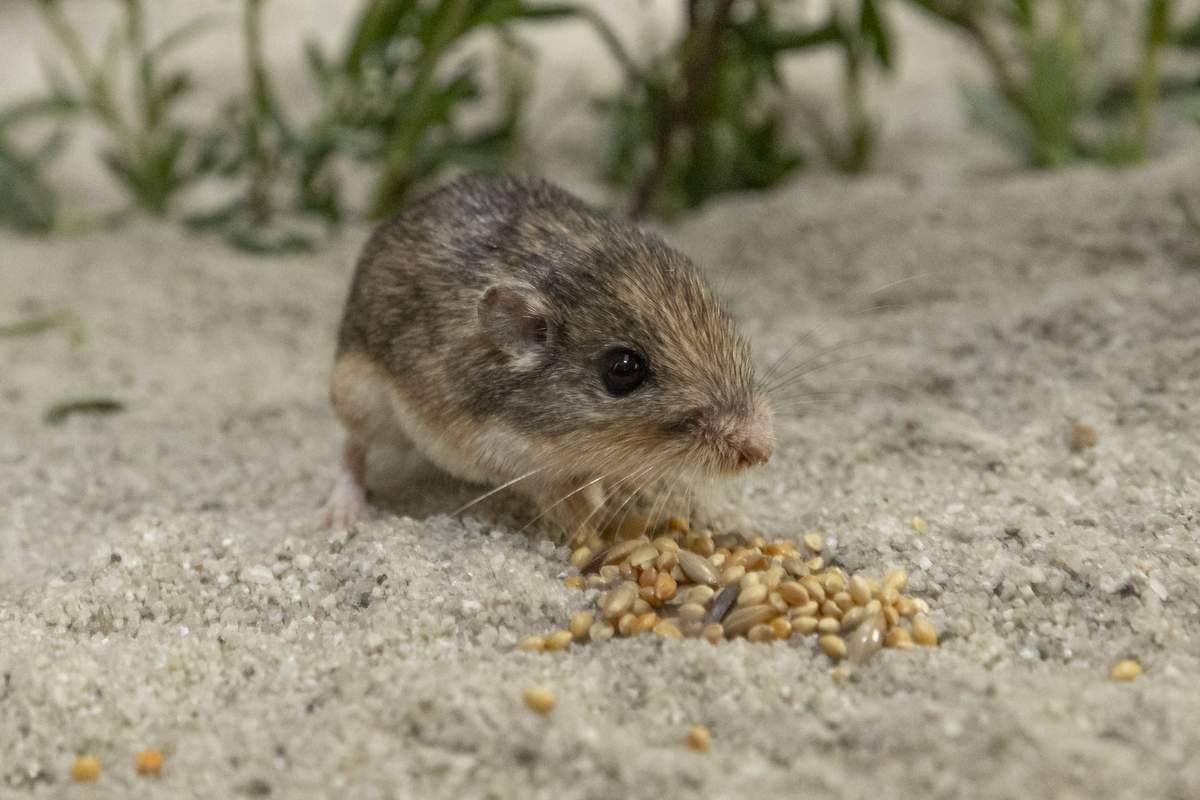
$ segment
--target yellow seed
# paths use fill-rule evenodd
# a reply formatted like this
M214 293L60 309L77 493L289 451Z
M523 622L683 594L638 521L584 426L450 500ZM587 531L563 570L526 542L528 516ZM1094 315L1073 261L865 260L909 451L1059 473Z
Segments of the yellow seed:
M771 591L767 598L767 603L773 606L780 614L784 614L788 612L790 607L787 603L777 591Z
M150 748L138 752L135 756L135 769L137 774L145 776L156 776L160 775L162 765L164 760L163 755L158 749Z
M658 615L655 612L651 611L642 614L636 617L632 626L631 635L639 635L652 630L659 621Z
M843 613L856 606L852 596L847 592L843 591L835 594L832 599L835 604L841 609Z
M710 563L716 568L721 569L725 563L728 557L727 554L719 550L715 551L709 558Z
M809 574L809 570L805 563L798 558L793 557L783 560L782 565L789 574L796 577L803 577Z
M774 639L781 640L787 638L791 633L792 627L790 622L786 618L778 617L769 623L774 635Z
M739 607L745 606L758 605L764 603L768 594L768 589L765 585L759 584L742 590L738 596L736 603Z
M844 614L840 622L840 628L842 632L848 632L857 628L866 618L865 608L861 606L855 606Z
M732 585L741 581L746 572L745 567L739 564L734 564L725 568L719 579L719 585L724 586Z
M762 576L756 572L750 572L743 575L743 577L737 582L740 589L745 590L762 583Z
M690 525L686 519L677 516L673 516L668 518L666 525L667 531L687 534L690 530Z
M809 601L809 596L807 591L800 583L793 581L789 581L780 584L779 591L784 600L790 605L797 606L803 605Z
M588 611L580 611L573 615L569 623L569 628L573 636L579 640L583 640L587 638L587 634L594 623L594 616L592 612Z
M908 576L904 570L890 570L884 577L883 586L894 590L899 593L904 591L907 586Z
M768 622L778 615L778 611L771 606L763 604L752 606L746 606L738 608L727 615L723 623L726 634L730 637L743 635L757 624Z
M824 587L818 579L812 576L808 576L801 579L801 584L808 593L811 599L815 600L818 604L823 603L826 599L826 593Z
M899 597L894 605L900 616L907 618L914 616L917 611L917 607L911 598L903 595Z
M884 643L886 647L906 649L912 647L913 645L909 632L905 628L894 627L889 630L885 636Z
M925 520L919 516L913 516L910 521L910 525L915 532L919 534L923 534L927 532L928 526Z
M823 539L818 532L808 532L803 537L803 544L809 551L815 554L822 551L824 544Z
M792 630L803 635L809 635L815 632L821 623L816 617L810 616L802 616L800 617L794 617L791 621Z
M574 637L570 630L558 630L546 637L544 645L545 650L551 652L561 651L567 649Z
M650 612L652 608L645 598L639 597L634 603L631 608L631 610L636 616L640 616ZM651 599L654 599L652 591L650 593Z
M828 596L832 596L844 592L847 587L847 583L839 573L835 572L829 572L824 575L823 585Z
M615 538L619 540L633 540L646 534L650 526L650 520L648 516L644 514L629 514L618 524L615 534Z
M582 576L574 575L565 577L563 582L565 587L569 589L583 589L585 585L585 582Z
M750 642L760 643L775 640L773 628L767 624L757 624L747 632L746 637Z
M894 627L899 624L900 615L894 606L885 606L882 612L889 627Z
M928 620L923 617L915 617L912 621L912 638L919 645L932 647L938 645L938 636L935 628Z
M712 644L715 644L725 639L724 626L720 623L711 623L706 625L701 632L701 636Z
M715 590L711 587L704 585L690 587L685 596L685 601L689 603L696 603L701 605L705 605L711 601L715 594Z
M642 568L651 564L656 560L659 555L658 549L652 544L647 543L640 546L633 551L628 557L627 561L631 566Z
M677 583L673 577L668 573L660 573L657 577L655 583L655 596L661 603L671 599L675 596L677 589Z
M557 698L554 692L544 687L535 685L525 689L522 694L522 698L526 705L532 710L540 714L548 714L555 706Z
M849 592L855 604L859 606L865 606L871 599L871 590L867 581L863 577L855 575L851 578L849 584Z
M823 558L819 556L815 556L805 562L805 566L812 572L818 572L823 568L825 563Z
M662 638L669 639L680 639L684 638L683 634L675 624L668 620L659 620L652 630L655 634Z
M522 638L517 645L518 649L527 652L540 652L544 650L545 646L545 638L541 636L532 635Z
M608 593L601 601L601 609L605 618L610 619L618 618L628 611L638 598L637 585L627 582Z
M677 543L674 539L667 536L661 536L653 539L653 543L660 551L669 551L673 552L679 549L678 541Z
M634 603L640 602L648 607L658 605L659 601L654 587L649 585L639 587L639 600ZM639 613L646 613L644 609ZM636 604L634 609L637 610Z
M638 585L643 588L648 587L653 587L657 579L658 575L657 569L652 565L642 569L637 581Z
M777 564L772 564L766 571L763 578L764 584L770 589L776 589L782 581L785 571L781 565Z
M879 601L882 605L889 606L893 605L898 601L900 596L899 593L896 589L889 586L884 586L879 593Z
M708 729L702 725L695 725L688 729L686 741L688 747L695 751L705 753L709 751L711 744L711 735Z
M840 620L830 617L824 617L818 621L816 628L819 633L824 634L829 634L838 633L841 629L841 624Z
M817 617L820 612L820 607L816 601L811 600L791 610L791 615L793 618L803 616Z
M1142 669L1139 663L1135 660L1122 660L1113 667L1110 674L1110 679L1114 681L1123 682L1129 682L1134 680L1141 674Z
M825 653L829 657L836 660L844 658L847 654L847 650L845 642L840 636L830 634L821 636L819 640L820 647Z
M572 567L582 570L590 560L592 555L591 549L585 546L582 546L572 552L569 560Z
M627 637L631 635L636 616L632 613L625 613L618 621L616 627L619 634L623 637Z
M831 617L835 619L840 620L843 612L840 606L832 600L827 600L821 606L821 613L823 617Z
M686 603L678 607L678 612L680 619L686 622L697 621L703 619L707 611L703 605L696 603Z
M99 760L94 755L82 755L77 756L72 766L72 777L75 782L91 782L96 780L100 776L101 769Z
M715 545L711 536L700 536L693 544L690 549L702 556L706 558L715 552Z
M614 626L610 623L603 621L597 621L590 628L587 635L589 640L594 643L605 641L612 638L615 634Z

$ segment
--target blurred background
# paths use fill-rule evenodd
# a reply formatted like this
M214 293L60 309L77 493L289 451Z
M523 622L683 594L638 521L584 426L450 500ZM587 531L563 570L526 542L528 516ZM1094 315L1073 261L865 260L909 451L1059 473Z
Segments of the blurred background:
M607 208L640 217L669 219L722 193L758 191L814 173L896 172L916 181L964 179L998 171L1059 169L1085 162L1115 168L1200 145L1200 3L1183 0L616 0L566 3L531 0L383 0L331 3L314 0L3 0L0 11L0 224L31 235L63 237L154 216L258 254L317 249L346 225L382 217L459 171L541 173ZM1195 198L1179 197L1181 212L1195 224Z

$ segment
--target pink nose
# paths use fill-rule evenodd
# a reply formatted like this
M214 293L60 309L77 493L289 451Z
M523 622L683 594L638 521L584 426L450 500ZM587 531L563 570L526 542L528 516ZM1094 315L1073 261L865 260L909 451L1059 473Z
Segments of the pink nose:
M770 458L773 452L773 444L770 437L761 434L747 433L737 433L729 436L728 441L730 445L739 455L739 466L747 467L766 463Z

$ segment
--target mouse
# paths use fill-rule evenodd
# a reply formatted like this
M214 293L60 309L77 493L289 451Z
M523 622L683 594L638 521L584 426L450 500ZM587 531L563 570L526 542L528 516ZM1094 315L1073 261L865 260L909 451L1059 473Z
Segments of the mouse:
M497 490L512 488L533 503L562 540L583 541L602 531L605 516L624 494L656 483L706 485L767 463L775 447L773 410L757 378L748 343L696 264L655 234L596 209L564 189L536 177L467 175L447 184L378 225L362 249L353 274L338 332L331 384L332 405L346 432L338 477L321 516L325 528L344 529L374 514L366 496L368 455L376 446L411 447L450 476Z

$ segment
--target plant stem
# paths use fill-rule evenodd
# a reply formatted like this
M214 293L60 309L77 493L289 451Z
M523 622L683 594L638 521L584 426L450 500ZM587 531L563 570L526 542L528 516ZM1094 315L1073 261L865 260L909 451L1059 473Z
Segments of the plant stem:
M1150 0L1146 13L1142 63L1135 91L1134 105L1135 121L1133 157L1140 160L1148 155L1153 129L1153 114L1159 98L1161 49L1171 39L1171 9L1170 0Z

